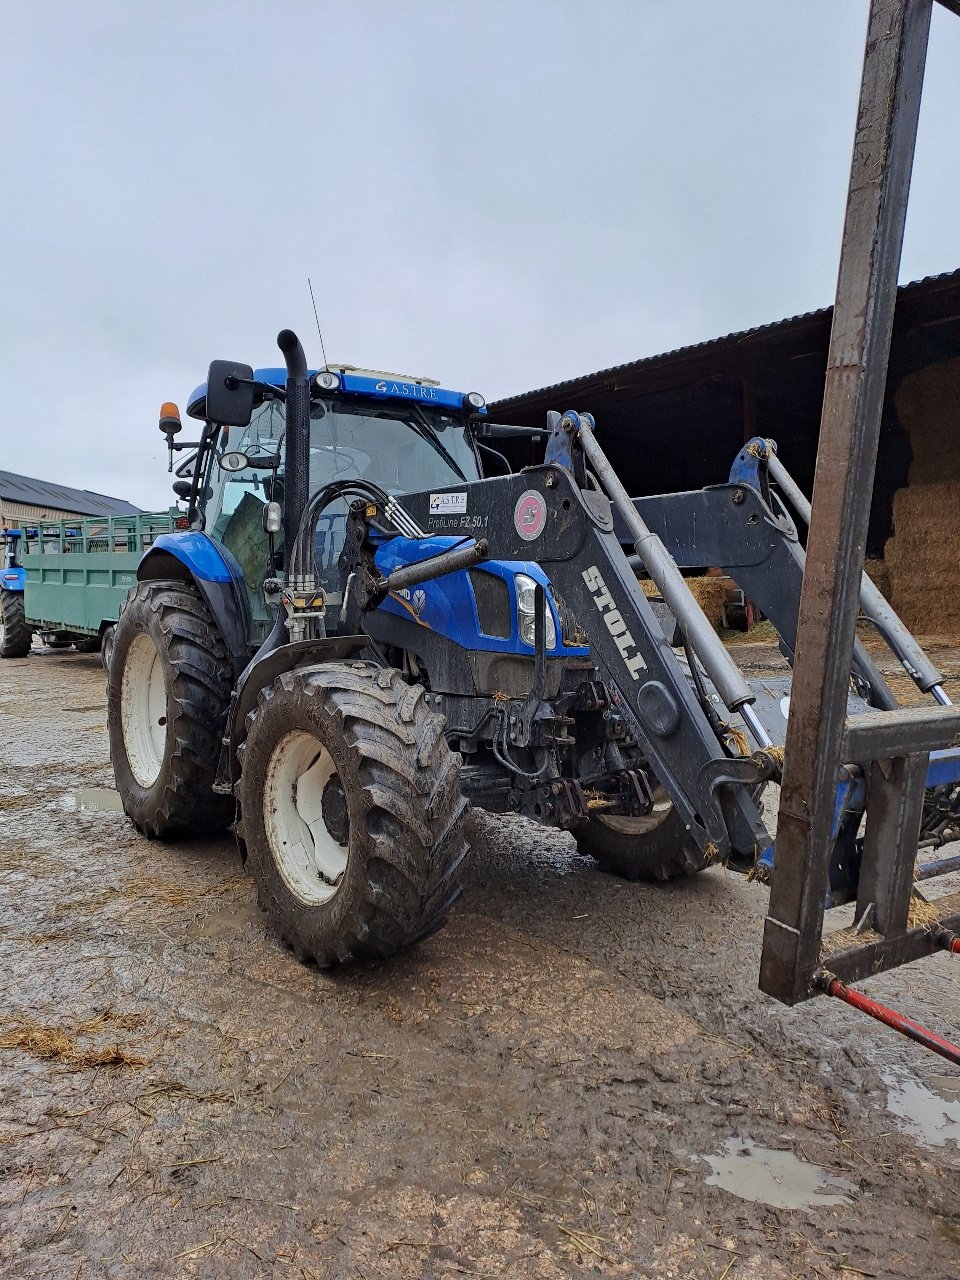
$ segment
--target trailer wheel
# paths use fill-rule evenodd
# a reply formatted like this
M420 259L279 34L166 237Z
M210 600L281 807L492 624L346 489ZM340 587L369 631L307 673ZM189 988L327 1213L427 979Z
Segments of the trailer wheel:
M30 650L32 642L32 631L26 624L23 593L10 591L3 589L0 593L0 658L18 658L26 656Z
M103 633L101 639L100 651L101 657L101 664L106 672L109 672L113 651L116 629L115 625L110 625Z
M74 649L79 653L86 654L99 652L101 648L101 641L99 637L88 638L74 642Z
M324 664L283 674L261 694L240 753L238 838L257 886L259 901L279 933L301 959L313 959L319 966L387 957L438 928L460 893L459 874L468 850L462 829L466 803L459 790L460 757L446 745L443 718L428 709L422 686L406 684L400 672L364 662Z
M641 817L595 815L574 832L580 851L593 857L604 871L632 881L643 880L659 882L694 874L707 865L699 848L690 837L663 788L657 788L651 813Z
M233 818L233 801L212 791L231 690L232 670L227 648L206 605L196 589L180 581L139 583L127 598L117 622L107 681L110 746L117 786L125 812L143 834L163 840L179 834L207 833L227 827Z

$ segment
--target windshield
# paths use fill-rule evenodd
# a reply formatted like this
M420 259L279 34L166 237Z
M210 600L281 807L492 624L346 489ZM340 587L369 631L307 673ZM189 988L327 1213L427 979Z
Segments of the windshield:
M313 494L332 481L362 478L393 494L418 491L480 478L477 457L462 419L425 406L387 406L329 398L311 402L309 493ZM262 529L262 507L268 500L283 501L285 408L280 401L268 400L255 409L249 426L222 432L207 476L206 529L229 548L243 568L254 620L268 620L259 588L268 572L268 540ZM337 562L343 542L347 504L341 499L327 507L319 522L316 547L318 576L329 593L339 589ZM251 468L227 473L215 463L225 452L281 456L275 482L272 471Z
M479 478L476 457L461 420L429 409L417 411L330 399L311 403L311 438L310 493L335 480L363 478L392 493L412 492L451 484L464 478L471 480Z

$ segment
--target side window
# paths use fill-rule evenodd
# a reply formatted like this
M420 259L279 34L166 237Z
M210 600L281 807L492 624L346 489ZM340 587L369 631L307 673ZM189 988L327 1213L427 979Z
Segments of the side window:
M206 509L206 527L211 536L223 543L239 564L244 576L250 613L255 629L254 640L262 639L269 627L270 617L260 588L268 572L269 540L262 523L263 507L271 496L272 472L252 468L230 473L219 467L218 458L227 452L242 452L250 454L272 454L280 450L284 424L283 407L270 400L256 410L249 426L241 431L234 430L218 444L210 475L210 494Z

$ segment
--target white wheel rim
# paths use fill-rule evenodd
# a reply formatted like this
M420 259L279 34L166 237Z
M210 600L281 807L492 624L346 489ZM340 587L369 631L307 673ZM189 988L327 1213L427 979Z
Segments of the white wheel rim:
M145 789L152 787L160 775L167 739L167 704L163 665L155 644L148 634L140 633L131 643L124 666L121 688L120 707L122 732L128 763L137 783Z
M338 891L347 866L349 845L340 843L327 826L322 807L324 788L338 774L330 753L312 734L292 730L277 743L267 767L263 795L265 834L275 865L289 888L305 906L319 906L329 901Z
M648 833L661 825L673 811L673 804L663 787L657 787L653 797L653 807L648 814L641 816L604 815L600 814L595 815L599 822L613 830L626 835L640 835Z

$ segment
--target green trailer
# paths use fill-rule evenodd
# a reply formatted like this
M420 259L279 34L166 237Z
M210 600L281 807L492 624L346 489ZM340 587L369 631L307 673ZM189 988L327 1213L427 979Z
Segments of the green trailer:
M136 570L143 553L162 534L174 531L179 513L174 509L167 512L40 522L32 527L4 531L5 550L3 571L0 575L0 657L22 657L29 651L34 634L53 648L73 646L84 653L101 649L107 666L113 627L130 587L136 583Z

